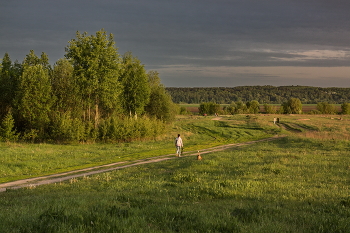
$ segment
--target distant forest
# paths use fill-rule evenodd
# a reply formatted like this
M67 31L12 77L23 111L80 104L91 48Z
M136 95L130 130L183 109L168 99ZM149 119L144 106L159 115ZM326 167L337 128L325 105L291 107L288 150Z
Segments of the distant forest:
M341 104L345 102L350 102L350 88L339 88L335 87L327 88L304 86L272 86L269 85L265 86L249 86L227 87L178 88L172 87L165 88L171 96L174 103L181 103L196 104L206 102L213 102L219 104L229 104L234 101L234 102L241 101L246 102L254 100L258 101L261 104L281 104L288 101L291 98L298 98L304 104L316 104L322 102L326 102L332 104Z

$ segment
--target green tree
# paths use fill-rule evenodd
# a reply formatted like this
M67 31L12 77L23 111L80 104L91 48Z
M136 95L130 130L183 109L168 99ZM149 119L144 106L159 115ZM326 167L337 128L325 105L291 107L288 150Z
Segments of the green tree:
M336 109L335 106L326 102L320 102L322 103L317 103L317 110L322 114L334 114L336 113Z
M155 71L151 71L146 75L148 75L148 79L150 87L150 99L149 103L145 106L145 109L148 114L166 122L169 122L173 120L178 111L178 106L177 106L172 102L171 97L166 91L164 87L160 82L159 73Z
M40 58L35 54L34 50L30 50L29 54L27 54L23 62L23 65L31 66L35 66L36 65L41 64Z
M177 105L178 110L179 108L179 113L177 114L184 115L190 115L191 113L192 112L188 111L186 107Z
M346 102L342 104L341 107L341 113L345 115L350 115L350 103L346 103Z
M247 113L248 108L247 108L246 104L241 101L237 101L236 103L236 107L235 112L237 114L243 114Z
M220 112L220 104L218 104L211 102L203 102L205 103L201 103L199 107L199 113L202 115L206 114L211 115L215 114L216 113Z
M16 133L15 128L14 130L15 124L11 111L9 111L2 121L1 123L0 132L0 138L2 138L2 140L9 141L14 141L18 139L18 135Z
M51 106L53 101L51 89L51 85L50 80L48 74L45 70L42 65L27 66L27 64L24 68L23 74L19 84L19 89L16 101L16 109L20 118L20 122L22 122L25 130L35 129L43 136L45 128L49 122L49 114Z
M282 104L283 110L284 112L282 113L287 114L301 114L302 112L302 104L300 100L301 99L295 98L290 98L288 101Z
M258 101L254 100L251 101L246 104L248 109L248 112L254 114L258 114L260 110L260 105Z
M83 103L84 115L86 120L95 122L95 129L98 125L100 116L104 114L108 116L119 109L119 103L118 99L121 89L118 80L121 68L120 65L120 58L112 34L107 36L106 31L102 29L94 35L88 36L86 32L82 34L78 32L76 34L76 39L69 40L69 45L66 49L65 57L73 64L75 80L75 84L79 89L80 99L84 101Z
M29 54L27 54L22 64L24 66L29 66L42 65L43 69L50 75L51 75L52 70L51 66L49 62L49 59L46 53L42 52L40 58L35 54L34 50L30 50Z
M231 115L235 114L237 106L235 102L231 102L231 104L226 108L226 112L227 111L231 114L233 114Z
M14 74L11 60L7 52L5 54L2 60L0 74L0 119L6 115L8 113L12 106L16 90L16 78Z
M81 113L83 110L81 105L82 101L81 99L81 95L79 95L79 88L76 84L73 73L74 69L71 63L66 59L59 59L54 65L53 72L51 80L52 88L53 95L57 97L54 106L55 110L59 112L68 112L66 111L72 112L74 117L81 117Z
M124 112L129 115L137 117L137 115L144 113L145 107L149 102L151 92L148 77L144 68L140 61L136 57L132 56L131 51L124 54L122 59L123 71L120 77L120 81L122 85L122 89L121 100Z
M276 106L265 104L264 105L265 113L270 114L274 114L278 111L277 110Z

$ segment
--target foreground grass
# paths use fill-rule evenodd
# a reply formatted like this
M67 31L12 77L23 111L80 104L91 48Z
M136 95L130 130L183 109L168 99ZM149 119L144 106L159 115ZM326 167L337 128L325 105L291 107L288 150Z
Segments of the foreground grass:
M218 121L213 121L208 117L180 119L174 126L170 135L159 141L127 144L56 145L2 144L4 150L13 150L13 157L1 152L0 158L7 162L2 168L14 163L22 161L22 166L15 166L18 176L24 174L26 166L37 166L48 164L47 160L53 160L60 165L50 169L63 169L67 167L85 166L120 159L124 160L161 154L166 150L173 151L173 134L181 132L186 140L186 150L193 150L227 143L253 140L280 133L287 134L288 137L276 140L203 155L203 161L198 161L193 157L184 157L153 164L146 164L66 182L26 189L10 190L0 193L0 232L350 232L350 167L349 144L350 121L346 117L341 119L327 116L277 116L282 120L279 126L273 124L273 115L244 116L225 117ZM29 156L36 160L37 165L30 163ZM62 151L75 152L64 156ZM72 157L74 162L66 162ZM39 169L38 173L43 173L44 169Z
M290 136L273 142L266 142L215 153L203 155L203 161L198 161L193 157L185 157L154 164L148 164L89 177L74 179L69 182L59 184L42 186L32 189L11 190L0 194L0 232L350 232L350 159L348 155L349 143L344 141L338 142L294 137Z
M229 143L247 141L264 138L271 136L272 134L257 124L253 124L243 116L236 116L227 121L213 121L211 117L198 117L194 118L186 117L179 118L173 127L169 128L169 133L160 137L156 140L142 142L106 144L95 143L93 144L72 144L68 145L38 144L0 143L0 183L21 179L46 175L116 162L134 160L174 153L174 140L177 134L181 132L185 145L185 151L192 151L224 144Z

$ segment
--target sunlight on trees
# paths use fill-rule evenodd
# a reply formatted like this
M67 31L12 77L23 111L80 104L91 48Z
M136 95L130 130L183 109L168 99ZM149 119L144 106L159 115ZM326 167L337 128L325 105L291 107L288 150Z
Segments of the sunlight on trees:
M43 52L39 58L32 49L25 57L22 64L11 62L9 55L5 54L0 67L0 122L3 122L0 135L3 140L14 140L15 136L25 140L36 141L50 140L65 141L82 141L93 140L128 141L156 137L164 131L167 123L171 122L174 118L174 104L162 85L156 71L149 76L141 62L129 52L121 57L118 53L113 36L102 29L93 35L77 32L75 39L70 40L68 45L65 49L65 58L60 59L51 67L48 56Z

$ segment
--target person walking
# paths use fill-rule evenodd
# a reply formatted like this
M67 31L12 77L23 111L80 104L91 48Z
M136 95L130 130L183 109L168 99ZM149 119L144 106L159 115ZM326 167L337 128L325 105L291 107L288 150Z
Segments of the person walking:
M180 138L180 134L177 135L179 136L175 139L176 155L176 156L181 157L181 150L183 146L183 142L181 136Z

